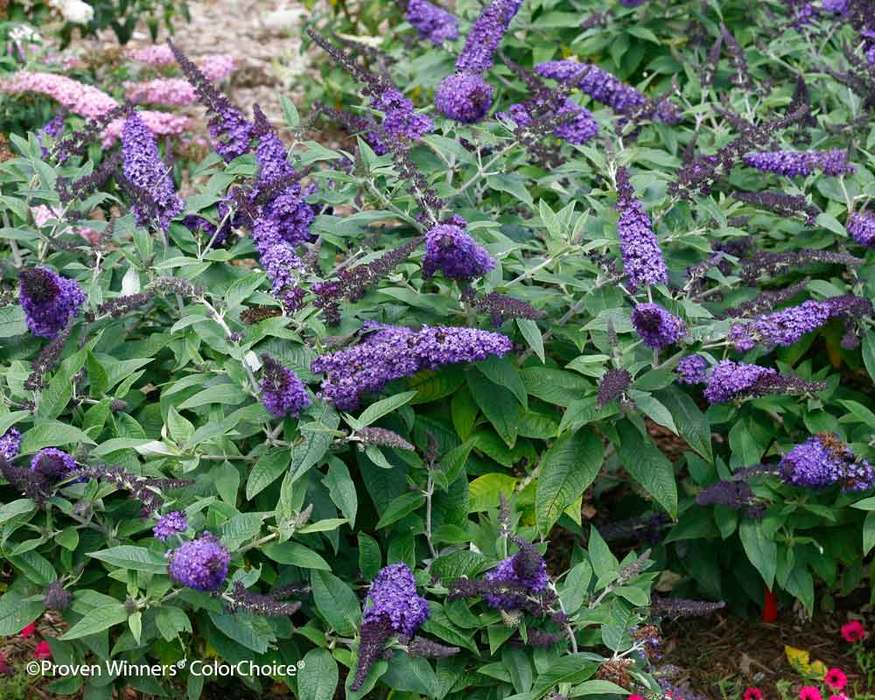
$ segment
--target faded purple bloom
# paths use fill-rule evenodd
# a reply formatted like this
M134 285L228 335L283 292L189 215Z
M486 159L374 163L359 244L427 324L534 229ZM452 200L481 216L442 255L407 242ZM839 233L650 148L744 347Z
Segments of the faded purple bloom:
M305 408L311 404L303 383L293 371L285 367L265 353L262 357L263 367L263 376L261 382L261 400L266 409L275 417L283 417L287 415L297 416Z
M859 244L871 248L875 247L875 214L867 212L861 212L852 214L847 225L847 229L853 239Z
M826 250L802 249L789 252L777 252L759 251L752 254L743 260L741 272L742 279L749 284L754 284L763 273L774 275L791 270L795 270L804 265L813 264L837 264L851 266L858 266L863 264L864 260L845 253Z
M630 386L632 379L631 374L625 369L612 369L607 370L600 379L598 389L596 404L599 408L603 407L615 399L621 396L626 389Z
M471 73L482 73L490 69L493 64L493 56L510 24L522 4L522 0L491 0L471 27L466 38L465 44L456 61L456 70Z
M221 587L228 573L230 558L229 552L211 532L205 532L199 538L186 542L170 553L168 569L170 578L181 585L200 591L216 591Z
M355 692L360 689L373 665L383 656L385 646L395 633L388 618L384 617L366 624L362 624L360 630L357 662L355 676L350 688Z
M656 303L643 303L635 306L631 318L634 328L645 344L654 349L660 349L677 342L686 335L686 327L684 322Z
M462 228L451 224L439 224L425 233L425 255L423 261L423 275L428 278L433 276L438 269L445 277L461 281L469 281L482 276L495 267L495 261L483 247L476 243L472 237Z
M492 87L481 75L474 73L457 72L449 75L441 81L435 92L435 106L440 113L449 118L464 123L475 123L484 118L492 105L494 91Z
M415 636L407 646L407 652L411 657L434 658L445 658L459 653L460 647L449 646L443 645L426 638Z
M854 172L855 168L848 163L848 152L840 149L825 151L765 151L748 153L742 158L745 164L761 171L783 175L790 177L797 176L806 176L818 171L831 176L835 176Z
M805 219L807 225L813 226L820 211L817 207L808 203L807 199L800 195L788 195L782 192L752 192L736 191L731 194L735 199L767 210L783 216L802 215Z
M796 446L782 458L780 465L780 476L787 482L797 486L816 488L824 488L838 483L845 491L856 491L870 489L875 483L875 471L869 462L858 458L845 443L833 434L819 434Z
M550 117L561 122L552 131L554 136L575 145L583 145L592 139L598 132L598 124L589 111L566 98L562 107L557 110L552 110ZM507 112L500 115L510 119L518 126L525 127L534 121L532 111L540 106L535 100L535 104L525 103L514 104L509 107Z
M658 615L675 618L686 617L707 616L726 607L725 601L709 601L679 598L669 598L654 596L652 600L651 608L654 613Z
M184 533L188 527L188 522L184 513L180 511L174 511L161 516L153 528L153 533L156 538L163 542L170 538L172 535Z
M164 232L168 229L170 220L183 210L184 204L176 193L169 169L161 159L153 134L137 113L133 111L125 121L122 128L121 139L123 159L123 172L126 179L133 187L137 196L132 208L139 225L145 225L154 221Z
M359 442L366 445L373 445L382 446L409 451L414 451L415 447L400 435L390 430L383 428L371 426L367 426L354 432L351 436L347 438L347 442Z
M487 604L494 608L505 610L513 610L526 606L526 594L533 595L541 593L546 590L548 578L544 559L533 545L521 540L519 551L513 556L501 561L497 567L486 574L486 581L493 583L506 584L519 588L525 593L485 593L483 597Z
M436 45L440 45L447 41L456 39L458 35L458 19L451 13L433 4L427 0L408 0L405 18L417 31L421 37L430 41Z
M619 2L622 6L633 8L638 7L645 3L648 0L619 0Z
M7 430L0 438L0 457L9 461L13 459L19 454L21 442L21 433L14 427Z
M416 583L412 572L406 564L398 563L384 567L375 577L368 591L366 604L362 616L363 625L387 619L392 630L403 635L412 636L429 615L429 602L416 593Z
M423 369L435 369L443 365L483 360L490 356L501 356L509 352L512 346L510 340L501 334L461 327L425 327L418 332L409 328L388 326L365 338L364 342L350 348L316 358L311 365L312 372L327 374L322 384L322 395L341 409L350 410L358 406L362 395L382 389L388 382L415 374Z
M64 478L71 472L76 469L76 463L73 457L65 452L55 448L44 448L35 454L31 462L30 468L33 472L37 472L51 481L58 481Z
M66 610L72 601L72 593L64 589L63 585L60 581L56 580L50 583L46 589L43 600L45 607L51 610L62 611Z
M85 295L78 282L62 277L49 267L36 267L22 270L19 275L19 288L20 301L25 313L27 325L31 333L36 336L50 338L56 337L77 313L86 299Z
M835 317L855 318L872 315L872 304L869 300L849 294L820 301L808 300L799 305L761 316L748 321L740 322L732 325L727 338L741 351L748 351L754 348L758 342L768 347L779 346L790 346L806 334L819 328Z
M543 318L545 314L524 301L496 292L490 292L483 296L463 295L464 300L478 310L489 314L493 326L500 326L505 320L519 318L535 320Z
M278 600L276 594L262 594L246 589L242 582L238 580L234 584L229 595L231 599L228 603L228 608L233 612L243 610L264 616L279 617L292 615L300 609L301 603L296 601L284 602Z
M771 394L793 394L817 391L823 389L825 385L821 382L810 382L791 375L784 375L773 369L750 364L740 363L729 360L723 360L716 365L709 375L704 395L711 404L722 403L737 399L756 397Z
M679 361L675 371L678 376L678 380L680 383L692 385L706 382L706 370L708 367L708 361L702 355L691 355L683 358Z
M618 198L616 208L619 213L617 228L625 274L630 287L633 291L642 285L666 284L668 280L668 273L658 241L652 227L651 221L640 201L636 197L626 169L621 167L617 173Z

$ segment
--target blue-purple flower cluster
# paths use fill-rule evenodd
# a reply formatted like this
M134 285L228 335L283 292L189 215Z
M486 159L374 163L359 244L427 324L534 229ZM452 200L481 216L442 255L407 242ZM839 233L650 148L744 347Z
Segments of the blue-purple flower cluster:
M552 110L550 117L558 121L558 125L552 130L554 136L575 145L584 145L598 134L598 124L588 110L576 104L571 99L566 98L562 106L557 110ZM530 102L514 104L509 107L507 111L499 116L512 120L517 126L523 127L527 126L535 121L532 113L544 107L543 102L536 99Z
M378 332L367 335L361 343L350 348L318 357L311 365L312 372L327 374L321 386L322 397L346 411L356 408L364 394L378 391L391 381L413 375L424 369L435 369L443 365L483 360L491 356L502 356L511 350L511 340L502 334L463 327L425 327L419 331L404 327L384 326Z
M86 300L84 293L78 282L61 276L47 266L23 269L19 275L19 296L29 331L35 336L53 338L59 334L76 315Z
M495 261L486 250L481 246L460 226L453 224L438 224L425 233L425 254L422 268L425 278L431 277L439 270L446 278L468 282L484 275L495 267Z
M262 358L263 366L263 376L261 382L261 400L268 412L275 417L296 416L311 403L305 385L293 371L285 367L269 355L264 354Z
M855 172L854 166L849 164L847 151L839 149L824 151L765 151L748 153L743 156L743 161L747 165L763 172L778 174L790 177L801 176L806 176L818 171L830 176L836 176Z
M436 45L440 45L447 41L455 40L458 36L458 19L451 13L435 5L427 0L408 0L405 18L417 31L421 37L430 41Z
M416 593L416 583L412 572L406 564L398 563L383 568L375 577L368 591L365 608L362 615L362 625L386 620L393 631L411 637L429 616L429 602Z
M708 376L704 396L712 404L723 403L733 400L782 393L794 394L820 390L825 386L818 382L809 382L798 377L790 375L783 375L774 369L752 364L724 360L717 363Z
M22 436L20 432L15 428L9 428L0 438L0 457L8 461L12 460L19 454Z
M230 553L211 532L205 532L198 538L184 543L169 554L168 571L171 579L182 585L195 590L209 592L218 590L226 579L230 561Z
M867 212L859 212L851 215L847 224L847 229L854 241L861 245L871 248L875 248L875 214Z
M153 534L155 538L163 542L169 539L171 536L184 533L188 527L188 522L184 513L180 511L173 511L160 517L153 528Z
M866 490L875 486L875 470L869 462L858 458L846 444L835 435L827 434L818 434L796 446L785 455L780 464L780 474L785 481L796 486L815 488L822 488L839 484L843 490L852 491Z
M635 305L631 318L633 326L644 343L651 348L660 349L678 342L686 335L686 326L684 322L656 303L643 303Z
M678 381L684 384L693 385L705 382L708 366L708 361L702 355L690 355L680 359L675 370L678 377Z
M636 197L626 169L620 167L616 177L618 192L616 208L619 213L617 228L625 274L630 288L633 292L640 286L668 283L668 274L664 258L650 219L641 203Z
M505 610L516 610L526 606L526 596L543 593L547 589L548 579L545 561L533 545L527 542L520 542L520 549L516 554L501 561L497 567L486 574L486 581L496 584L505 584L512 588L519 588L520 592L502 592L484 593L483 597L487 604L494 608Z
M44 448L37 452L31 460L30 469L51 481L59 481L76 469L76 463L73 457L65 452L56 448Z
M749 351L759 343L768 348L779 346L785 347L793 344L806 334L823 326L832 318L838 317L853 318L872 315L872 303L867 299L850 294L818 301L808 300L799 305L760 316L751 320L733 324L727 337L739 351Z

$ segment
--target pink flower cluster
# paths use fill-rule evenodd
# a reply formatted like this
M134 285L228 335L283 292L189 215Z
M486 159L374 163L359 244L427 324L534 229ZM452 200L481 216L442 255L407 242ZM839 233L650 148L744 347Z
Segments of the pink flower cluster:
M207 54L194 61L209 80L219 82L229 77L235 68L235 58L228 54ZM156 68L166 67L175 64L175 59L169 47L165 45L155 45L130 50L126 56L132 60Z
M0 80L0 92L11 94L36 93L52 98L71 112L88 119L97 118L118 107L118 102L107 94L95 87L83 84L59 74L23 71L19 71L8 78ZM155 136L173 135L184 132L190 125L188 118L168 113L155 111L142 111L140 116ZM103 145L108 146L115 142L121 131L123 120L119 119L110 123L105 129Z
M128 100L136 104L156 104L172 106L182 106L192 104L197 98L195 91L187 80L178 78L160 78L137 83L129 83L125 85L125 94Z

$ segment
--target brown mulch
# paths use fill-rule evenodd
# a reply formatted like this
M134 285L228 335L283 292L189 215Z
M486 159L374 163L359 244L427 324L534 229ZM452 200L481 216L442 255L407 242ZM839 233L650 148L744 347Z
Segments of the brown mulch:
M821 660L828 668L839 667L848 675L850 688L865 690L866 679L860 675L849 645L841 639L839 628L846 621L843 615L819 615L809 622L785 618L771 624L725 614L708 618L664 623L662 627L665 641L663 662L682 668L681 679L692 689L714 700L722 698L720 689L736 689L739 693L749 686L758 686L768 699L779 697L776 684L779 680L802 686L802 679L787 661L785 645L809 651L812 661ZM788 611L784 613L788 618L793 614Z

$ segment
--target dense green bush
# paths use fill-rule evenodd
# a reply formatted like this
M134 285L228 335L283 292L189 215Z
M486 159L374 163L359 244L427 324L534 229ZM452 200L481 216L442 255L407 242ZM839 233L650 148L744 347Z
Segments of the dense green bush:
M337 8L327 25L314 15L311 37L337 59L308 85L306 118L283 96L284 130L278 133L260 113L242 115L179 55L210 114L214 154L170 169L143 121L125 106L102 112L79 132L10 134L15 156L1 163L0 464L3 473L0 550L14 573L0 601L0 635L14 634L49 609L62 611L68 629L48 643L55 663L164 663L163 676L112 679L145 691L199 697L206 678L190 668L198 660L303 666L247 675L255 687L279 676L301 698L359 697L507 697L663 695L673 682L659 663L657 622L666 615L713 612L723 601L740 614L759 614L766 600L812 613L869 582L869 551L875 542L873 451L875 357L872 193L869 119L873 90L856 2L845 17L819 9L810 19L802 3L646 2L637 7L551 0L495 1L475 28L479 4L459 2L460 32L475 37L457 65L466 94L447 81L464 41L435 44L418 37L397 7ZM52 690L111 697L107 675L59 679ZM558 67L543 63L570 57L601 66L557 86ZM494 91L490 115L460 124L440 112L477 113L485 79ZM473 51L505 33L493 62ZM105 133L115 119L122 145Z

